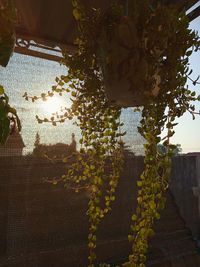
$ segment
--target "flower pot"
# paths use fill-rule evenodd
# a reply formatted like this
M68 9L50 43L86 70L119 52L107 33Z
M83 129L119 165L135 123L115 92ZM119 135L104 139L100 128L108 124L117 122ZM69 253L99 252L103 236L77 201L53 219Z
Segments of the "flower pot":
M161 81L159 74L159 69L157 66L153 71L148 64L146 57L146 48L147 38L139 39L138 34L134 28L134 24L131 20L127 19L116 25L114 32L109 36L104 32L99 39L99 58L104 80L105 88L109 101L121 107L127 107L142 106L149 101L150 98L158 95L160 88L159 86ZM161 53L157 51L158 57Z

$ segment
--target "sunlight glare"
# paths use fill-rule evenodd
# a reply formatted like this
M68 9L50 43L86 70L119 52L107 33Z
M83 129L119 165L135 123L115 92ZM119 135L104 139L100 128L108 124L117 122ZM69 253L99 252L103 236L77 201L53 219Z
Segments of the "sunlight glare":
M50 114L49 115L53 113L57 113L56 112L60 113L61 109L61 108L68 107L69 107L69 102L68 104L66 100L65 102L63 98L55 97L55 96L52 98L50 98L42 103L42 106L43 112Z

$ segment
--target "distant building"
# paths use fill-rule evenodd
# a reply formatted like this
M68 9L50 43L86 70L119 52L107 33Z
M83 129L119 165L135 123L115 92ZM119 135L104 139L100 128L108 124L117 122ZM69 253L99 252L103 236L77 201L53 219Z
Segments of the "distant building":
M18 131L14 131L8 138L5 144L6 145L0 145L0 157L11 156L22 156L23 150L23 149L25 146L21 135Z
M184 155L188 156L200 156L200 152L190 152Z
M73 154L73 152L76 152L76 144L75 135L73 132L72 136L72 140L70 145L62 143L52 144L46 145L48 144L41 144L40 141L40 137L38 133L36 135L36 139L34 144L35 146L33 150L33 155L41 157L46 156L50 158L57 158L61 159Z

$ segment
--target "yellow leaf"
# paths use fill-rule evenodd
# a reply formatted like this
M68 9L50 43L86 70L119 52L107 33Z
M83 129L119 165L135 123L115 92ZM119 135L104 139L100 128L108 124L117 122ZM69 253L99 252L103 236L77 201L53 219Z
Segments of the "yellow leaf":
M81 14L79 9L77 8L76 7L73 11L73 16L74 16L76 20L80 20L81 18Z

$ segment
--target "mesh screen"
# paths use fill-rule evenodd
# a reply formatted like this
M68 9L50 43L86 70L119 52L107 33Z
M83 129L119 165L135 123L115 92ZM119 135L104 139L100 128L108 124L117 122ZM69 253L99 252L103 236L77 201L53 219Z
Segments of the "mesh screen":
M23 149L23 155L32 153L37 131L39 134L41 143L48 144L54 144L58 143L71 144L71 136L73 132L77 141L80 139L80 131L77 126L73 125L73 121L66 121L64 124L54 127L48 124L38 124L35 118L36 114L42 118L50 117L53 112L59 111L60 106L70 106L69 96L62 96L56 95L55 97L44 102L40 100L31 104L31 101L27 102L22 96L26 91L30 96L38 95L51 89L51 87L54 83L55 77L65 73L67 71L65 67L58 64L58 63L31 57L30 56L20 55L15 53L11 59L8 66L5 68L1 68L1 82L10 98L10 102L17 110L22 123L22 130L21 135L25 146ZM140 114L135 112L130 108L122 110L121 120L124 124L123 128L127 133L124 139L125 143L131 150L137 154L143 153L142 145L143 141L139 134L137 132L137 128L140 118ZM13 151L13 156L17 153ZM8 146L7 149L11 149Z
M5 88L10 100L10 104L16 108L22 123L22 131L11 136L7 141L6 145L0 147L0 266L5 267L83 267L83 262L87 262L87 235L88 223L85 214L87 209L88 193L84 191L79 194L64 189L62 185L54 186L43 177L58 177L66 171L67 166L61 162L52 163L47 160L32 156L37 133L39 134L41 144L55 144L68 145L73 143L72 134L74 132L77 145L77 149L79 149L80 130L71 121L67 121L63 124L55 127L47 124L38 124L35 118L36 114L42 117L49 116L61 106L70 105L70 100L66 97L56 96L54 101L38 102L33 103L25 101L22 95L26 92L31 95L39 95L43 92L50 90L56 76L64 74L67 70L58 63L18 54L14 54L6 68L0 67L0 82ZM100 229L99 258L111 263L113 256L117 263L117 257L126 257L129 250L127 244L131 214L135 204L136 181L143 169L143 158L139 156L127 159L117 192L117 199L114 204L112 214L107 217ZM192 164L187 165L188 158L180 157L175 162L175 166L180 166L173 176L179 179L174 187L179 193L180 199L191 213L191 202L182 199L184 194L188 196L189 180L191 184L190 187L196 186L196 158L191 158ZM143 154L143 139L137 132L141 114L129 108L122 110L121 120L124 124L123 128L127 133L123 138L127 147L138 156ZM171 231L174 235L178 228L179 233L185 233L183 223L177 214L177 209L171 199L169 210L163 220L163 226L159 228L166 234ZM162 247L162 253L172 258L169 249L176 251L166 237L167 245L163 249L164 237L156 248ZM197 201L190 190L194 214L198 214L198 208ZM180 242L177 248L182 247L182 240L191 240L180 235L174 237L172 244L180 238ZM196 216L193 220L198 229L199 221ZM185 185L183 190L183 176ZM187 254L189 249L185 245ZM188 217L192 217L190 212ZM111 254L115 251L115 255Z
M6 68L0 68L1 83L5 88L10 100L10 104L16 108L22 124L22 130L20 134L16 132L9 137L5 145L0 147L0 206L1 210L0 217L0 244L0 266L41 267L82 266L83 262L87 263L87 234L88 224L86 215L88 196L87 191L76 194L72 191L66 191L62 185L53 186L47 179L61 176L65 171L67 166L61 162L54 162L33 156L33 151L38 140L43 145L50 145L59 156L67 145L73 144L73 132L79 149L80 130L77 126L73 125L73 121L68 121L55 127L49 124L38 124L35 118L36 114L42 118L51 116L52 112L59 111L60 106L70 106L70 100L65 96L58 96L45 102L39 101L33 103L24 99L22 95L26 92L30 95L38 95L49 90L54 83L55 77L65 73L67 69L57 63L15 53ZM104 259L111 256L110 251L107 257L108 246L112 245L109 240L116 239L112 246L117 246L114 250L117 256L120 247L121 258L123 249L126 257L127 249L127 239L132 201L124 217L119 218L118 214L122 211L128 199L132 198L132 194L127 192L127 188L131 188L135 185L122 178L124 185L118 194L122 197L116 202L112 217L107 219L106 225L102 226L101 238L108 241L102 243ZM122 131L128 132L123 138L127 148L138 155L143 153L142 147L143 141L137 132L140 117L140 113L134 113L132 108L122 110L121 120L124 124ZM141 157L135 159L138 163L136 168L131 165L125 168L128 175L138 176L143 165ZM77 249L80 255L81 264L77 256ZM118 246L118 242L122 242L122 246ZM125 195L131 197L126 199Z

